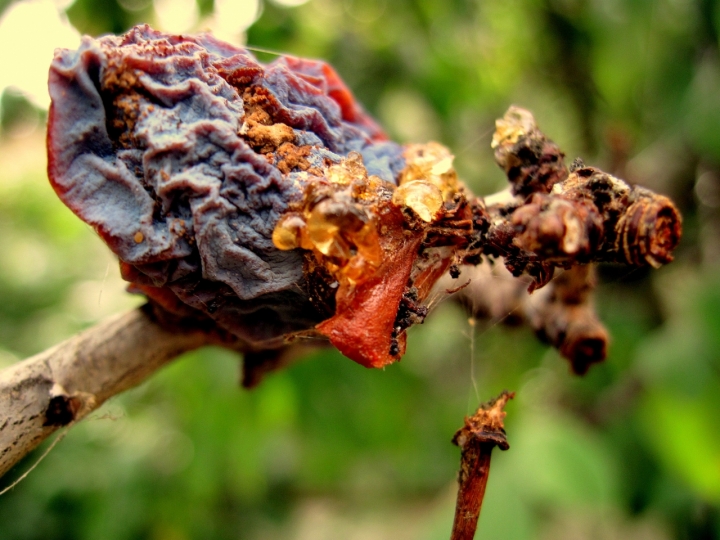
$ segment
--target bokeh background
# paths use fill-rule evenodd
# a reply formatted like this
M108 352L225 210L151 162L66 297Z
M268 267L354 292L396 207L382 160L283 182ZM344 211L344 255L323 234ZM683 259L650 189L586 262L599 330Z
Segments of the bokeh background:
M440 305L423 326L412 329L406 358L383 371L369 371L331 351L320 351L271 376L252 392L238 388L238 356L210 348L182 357L139 388L113 400L73 430L23 482L0 499L0 537L4 540L257 539L440 540L450 537L459 454L449 438L478 403L508 387L519 394L508 407L509 452L495 454L478 539L720 539L720 4L716 0L429 0L0 0L0 368L44 349L107 316L142 303L125 292L115 262L93 232L59 203L46 180L44 145L47 69L54 47L75 47L81 34L119 33L142 21L172 32L211 30L224 39L257 47L260 59L272 60L274 51L327 59L398 142L441 140L454 151L461 176L481 195L501 189L504 181L489 148L494 120L513 102L533 110L542 128L569 154L675 198L683 212L685 234L675 262L658 272L609 266L601 268L597 305L613 336L608 360L581 379L572 375L564 361L525 329L508 329L497 321L471 323L461 305ZM0 481L4 487L39 459L43 446Z

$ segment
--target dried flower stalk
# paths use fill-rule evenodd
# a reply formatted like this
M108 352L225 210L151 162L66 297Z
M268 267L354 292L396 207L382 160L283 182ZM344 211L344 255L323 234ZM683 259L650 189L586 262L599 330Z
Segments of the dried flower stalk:
M508 400L514 397L514 392L503 391L498 397L481 405L473 416L465 418L464 426L454 434L452 442L461 448L461 466L458 480L459 484L455 515L451 537L451 540L472 540L474 537L488 479L492 450L496 446L503 450L509 449L504 426L505 413L504 408Z

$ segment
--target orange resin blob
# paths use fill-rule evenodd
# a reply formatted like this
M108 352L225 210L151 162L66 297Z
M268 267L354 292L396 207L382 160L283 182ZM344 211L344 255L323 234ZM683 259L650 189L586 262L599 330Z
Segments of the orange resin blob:
M356 285L372 277L376 272L383 259L379 230L380 206L389 204L393 186L376 177L368 176L360 154L352 152L342 163L332 165L325 170L323 177L308 177L308 187L305 199L297 210L287 214L280 219L273 232L273 243L278 249L285 250L300 248L312 251L320 263L325 266L340 284Z
M392 200L394 204L410 208L422 220L429 223L436 221L440 217L443 204L443 198L441 190L434 184L425 180L415 180L399 185L394 194Z
M300 242L302 230L305 226L305 221L301 215L297 213L290 213L285 215L280 219L275 228L272 235L273 244L280 250L290 250L300 247Z
M452 165L453 155L438 143L424 145L409 145L403 153L407 165L399 177L399 185L395 186L367 173L360 154L350 153L346 159L300 179L306 182L304 199L278 222L273 234L273 242L278 249L304 248L312 259L311 267L322 266L337 283L334 315L316 326L317 331L328 338L344 355L367 367L381 367L398 360L405 352L405 328L423 318L401 310L401 303L405 297L420 314L428 312L421 305L433 285L450 264L457 250L468 244L470 236L461 235L448 239L443 236L448 219L462 227L468 226L467 201Z

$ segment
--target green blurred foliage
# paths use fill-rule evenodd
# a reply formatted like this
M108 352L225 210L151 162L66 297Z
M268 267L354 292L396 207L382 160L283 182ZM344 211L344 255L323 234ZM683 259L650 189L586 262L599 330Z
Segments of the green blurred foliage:
M252 47L330 60L365 105L398 141L440 140L454 150L461 175L478 193L489 193L504 186L489 149L494 120L513 102L532 109L544 129L569 153L674 197L685 215L685 237L676 262L659 272L603 267L597 305L613 336L609 359L582 379L572 376L563 360L524 330L504 328L497 321L471 326L461 306L442 304L422 327L412 328L407 357L383 371L367 371L329 350L321 350L266 379L259 388L246 392L237 386L237 357L213 348L186 355L140 387L117 398L74 429L21 484L0 499L0 539L321 539L350 538L438 540L448 538L454 505L454 479L460 459L449 438L478 403L506 387L519 391L506 420L512 450L495 455L478 537L512 539L720 539L720 56L719 52L720 4L714 0L476 0L313 0L293 8L268 0L246 39ZM113 259L92 232L59 203L45 179L42 134L34 127L44 116L8 90L1 99L0 168L0 367L43 349L108 315L142 301L124 294ZM77 0L66 10L70 20L83 33L123 32L130 24L155 21L153 2ZM41 447L1 481L6 486L39 458ZM197 3L202 16L211 16L217 2L202 0Z

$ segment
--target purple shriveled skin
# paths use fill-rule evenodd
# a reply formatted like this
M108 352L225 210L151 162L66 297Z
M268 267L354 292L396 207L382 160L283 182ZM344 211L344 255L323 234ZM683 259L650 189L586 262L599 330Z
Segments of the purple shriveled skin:
M50 70L51 108L48 131L49 177L59 197L82 219L93 226L121 260L124 276L147 295L179 313L203 314L253 347L276 346L286 333L309 328L328 316L310 305L300 250L279 251L270 238L278 218L303 194L295 177L308 168L340 162L351 150L362 153L367 171L393 183L404 164L400 147L387 141L382 131L360 108L332 69L324 63L283 57L264 67L245 50L220 42L209 35L173 37L140 25L121 37L84 38L78 51L58 50Z

